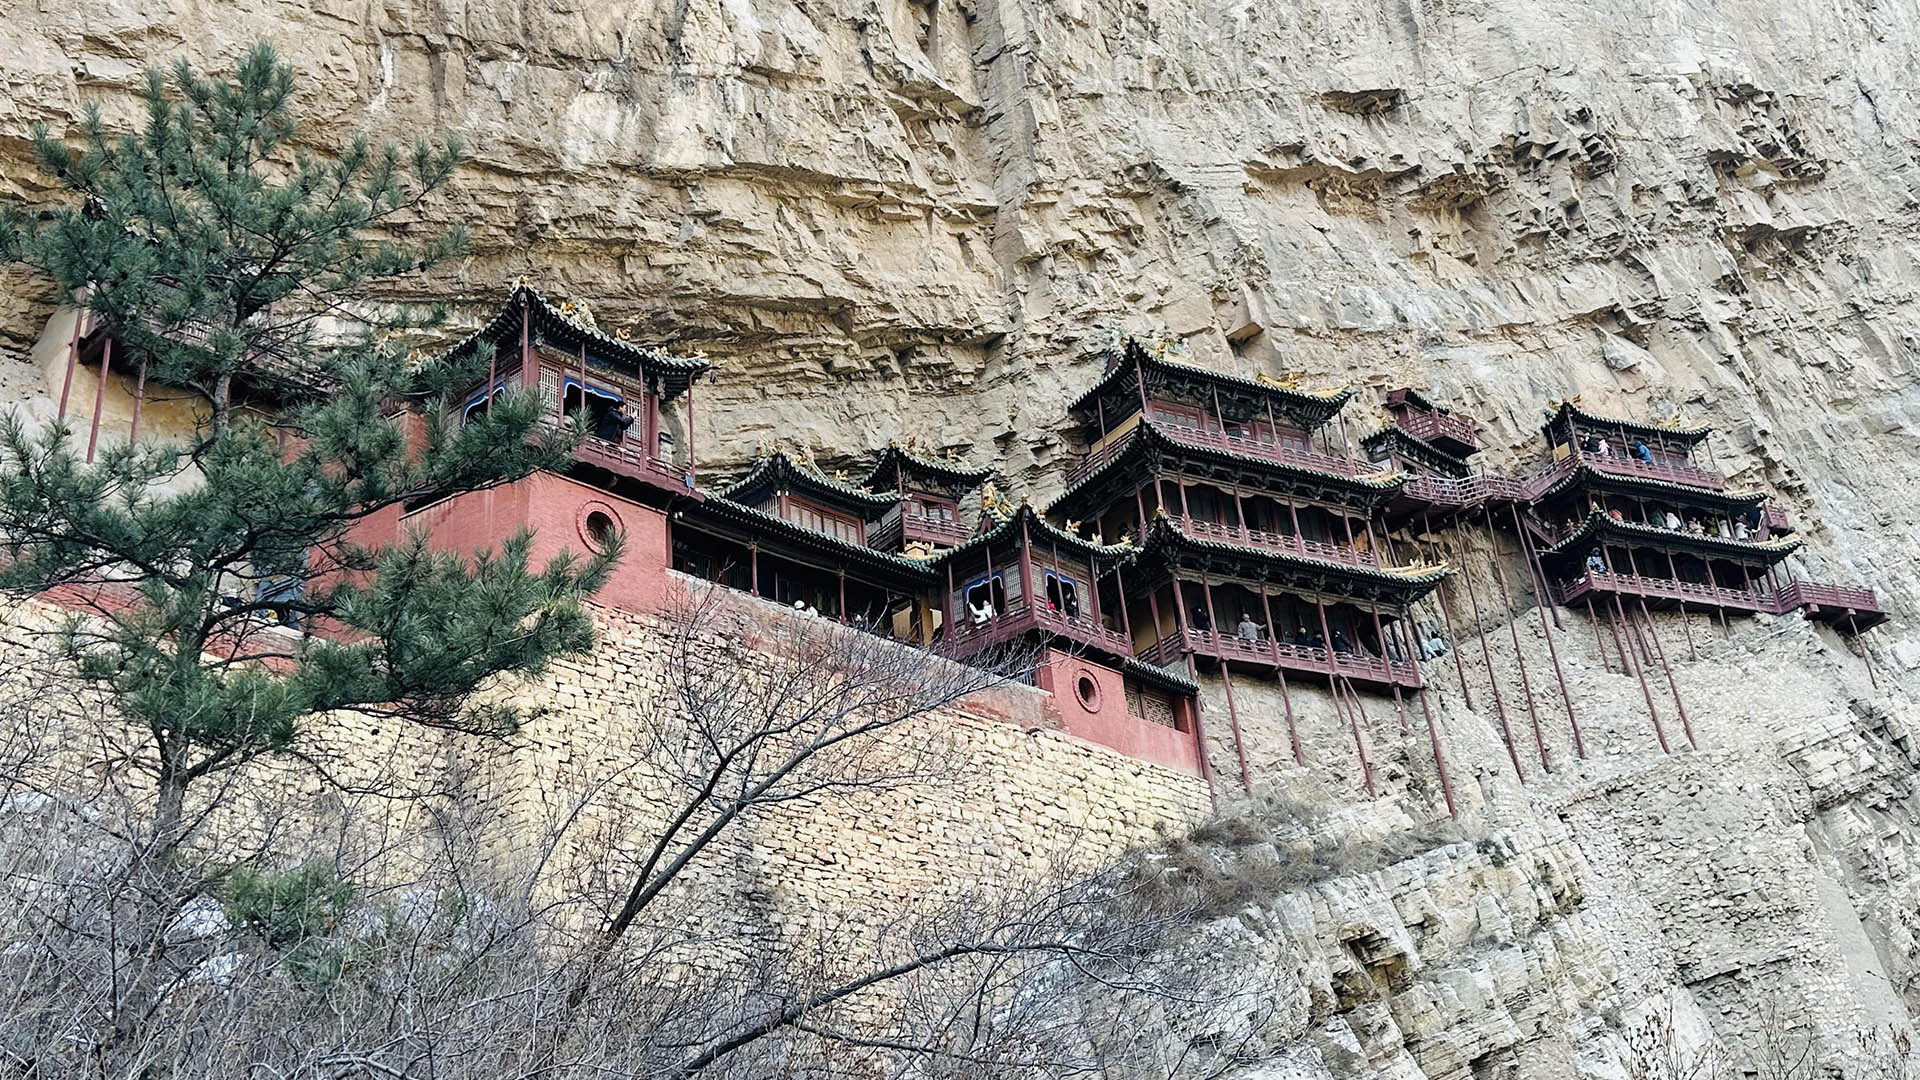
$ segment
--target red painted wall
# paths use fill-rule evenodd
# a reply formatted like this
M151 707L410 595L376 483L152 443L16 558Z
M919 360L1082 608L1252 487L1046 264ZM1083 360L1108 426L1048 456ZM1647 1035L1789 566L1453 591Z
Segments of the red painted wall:
M603 605L633 611L660 610L670 595L668 571L671 559L665 513L561 476L539 472L519 482L457 496L382 524L393 538L414 531L424 531L435 549L469 552L496 546L518 529L532 531L531 563L536 568L566 549L583 556L592 549L586 522L593 513L605 514L626 539L623 557L594 601Z
M1050 649L1035 676L1035 684L1051 693L1064 730L1073 735L1141 759L1196 776L1202 775L1196 736L1191 732L1183 732L1130 715L1127 708L1124 678L1118 671L1087 659ZM1095 691L1089 698L1081 693L1081 680L1088 680Z

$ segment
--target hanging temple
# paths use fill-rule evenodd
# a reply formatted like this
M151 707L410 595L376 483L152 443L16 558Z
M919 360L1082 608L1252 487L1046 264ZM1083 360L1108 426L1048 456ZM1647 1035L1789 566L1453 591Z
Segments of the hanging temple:
M989 468L896 442L857 480L779 451L762 452L748 473L718 491L698 486L692 416L695 385L710 366L598 331L582 304L554 304L525 284L455 351L493 344L492 371L460 403L464 419L508 387L537 388L558 422L584 410L587 432L568 471L414 508L377 526L463 551L529 526L547 549L625 536L627 556L598 601L643 610L663 603L672 571L963 660L1016 645L1036 651L1035 684L1051 693L1067 732L1177 770L1208 774L1202 724L1227 720L1243 782L1249 780L1233 679L1259 679L1279 688L1293 756L1306 761L1288 688L1327 691L1344 717L1371 697L1423 715L1443 789L1453 802L1441 740L1423 690L1449 666L1469 693L1443 588L1465 589L1478 612L1474 579L1438 556L1438 529L1496 529L1517 545L1539 618L1578 753L1585 750L1554 642L1560 607L1587 611L1603 654L1637 677L1662 747L1692 736L1670 665L1651 628L1651 612L1802 615L1853 636L1887 619L1870 589L1798 579L1785 560L1802 543L1786 514L1762 492L1734 490L1700 453L1709 429L1608 418L1561 401L1542 425L1545 459L1529 472L1504 476L1468 464L1480 448L1475 421L1408 388L1384 396L1389 425L1359 441L1364 459L1337 449L1328 429L1353 394L1304 391L1295 380L1221 374L1118 336L1097 382L1068 406L1067 435L1087 448L1046 510L1005 496ZM66 353L62 415L78 364L100 368L88 454L97 441L113 341L77 328ZM1202 716L1198 679L1221 682L1229 716ZM1654 701L1662 679L1672 690L1682 729L1667 732ZM130 434L137 434L145 379L134 392ZM1512 734L1506 746L1524 777Z

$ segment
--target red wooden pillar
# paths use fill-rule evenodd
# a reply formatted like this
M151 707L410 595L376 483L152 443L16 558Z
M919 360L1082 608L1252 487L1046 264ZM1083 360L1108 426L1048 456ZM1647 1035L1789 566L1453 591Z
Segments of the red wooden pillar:
M1657 739L1663 752L1671 752L1648 684L1642 667L1631 649L1623 649L1623 653L1640 683ZM1613 596L1614 605L1622 630L1628 629L1625 611L1617 586ZM1607 565L1608 575L1614 575L1609 556L1604 543L1601 548L1603 560Z
M1516 653L1516 666L1522 685L1522 689L1543 770L1550 772L1549 752L1534 700L1517 631L1517 618L1500 563L1496 533L1492 525L1490 508L1484 508L1485 520L1490 547L1490 563L1509 623L1510 638Z
M1268 639L1283 700L1283 707L1287 721L1290 745L1296 764L1305 766L1303 748L1298 731L1295 714L1291 707L1289 688L1279 654L1275 624L1268 592L1263 582L1260 591L1266 622Z
M146 363L143 359L139 366L135 389L133 410L129 434L130 445L137 440L139 426L144 400L144 392L147 368Z
M1451 817L1457 819L1459 815L1437 723L1432 713L1427 693L1422 689L1419 695L1425 721L1429 729L1430 743L1447 808ZM1414 679L1419 680L1420 676L1417 658L1412 659Z
M113 342L113 338L109 335L104 341L98 380L85 461L91 463L94 459L101 418L101 413L104 406L104 394L109 374Z
M89 313L84 309L76 310L74 327L71 335L66 367L58 406L57 419L62 420L66 417L70 391L78 361L77 355L78 341L82 334L82 327L89 317Z
M1477 636L1489 677L1489 687L1493 697L1498 721L1517 777L1524 783L1526 778L1517 756L1517 747L1512 734L1502 695L1499 688L1499 676L1492 663L1490 649L1486 641L1482 614L1477 602L1477 590L1473 587L1470 563L1463 548L1461 552L1462 578L1468 593Z

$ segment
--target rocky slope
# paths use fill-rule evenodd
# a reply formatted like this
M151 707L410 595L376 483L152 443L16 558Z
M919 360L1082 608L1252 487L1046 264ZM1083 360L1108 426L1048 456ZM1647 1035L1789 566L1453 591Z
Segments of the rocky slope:
M0 29L0 190L36 190L23 139L31 123L70 124L86 99L122 115L141 63L180 54L214 64L261 35L275 40L309 78L307 136L321 148L355 134L460 133L472 158L438 215L474 224L477 253L421 290L485 301L518 275L591 302L600 320L716 358L697 442L714 465L743 460L757 443L811 444L831 463L908 434L1002 464L1015 486L1047 494L1069 452L1057 428L1064 402L1094 375L1100 325L1171 329L1206 363L1380 388L1412 382L1481 418L1496 467L1534 454L1541 407L1576 391L1594 410L1711 421L1721 469L1781 494L1812 541L1803 557L1818 578L1871 584L1897 619L1868 637L1879 686L1838 642L1796 622L1751 627L1680 668L1704 749L1670 758L1648 753L1635 693L1591 656L1575 684L1597 732L1630 730L1609 755L1523 788L1495 777L1477 783L1488 846L1442 849L1388 872L1296 892L1223 925L1223 949L1270 958L1294 1064L1268 1077L1624 1077L1622 1044L1641 1016L1679 1015L1691 1041L1749 1047L1782 1016L1837 1055L1860 1026L1905 1022L1916 1003L1916 829L1906 737L1920 655L1910 616L1920 602L1916 357L1916 106L1920 2L1736 0L1214 3L1168 0L684 0L657 3L9 2ZM47 310L38 286L9 277L0 293L0 350L24 354ZM1496 763L1502 755L1485 715L1441 703L1463 758Z

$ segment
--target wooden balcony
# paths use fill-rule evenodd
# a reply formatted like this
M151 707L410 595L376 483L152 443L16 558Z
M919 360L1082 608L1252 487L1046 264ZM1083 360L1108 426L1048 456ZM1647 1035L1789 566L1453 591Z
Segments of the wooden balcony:
M1555 592L1558 603L1569 606L1596 596L1627 596L1647 601L1650 607L1661 610L1687 605L1697 609L1702 608L1761 613L1780 613L1779 598L1768 588L1736 589L1675 579L1598 571L1589 571L1581 576L1556 583Z
M1447 509L1466 509L1492 503L1527 502L1527 484L1519 479L1497 474L1480 474L1459 478L1424 474L1409 477L1401 491L1404 497Z
M1875 591L1865 588L1818 583L1801 580L1790 582L1781 589L1779 595L1781 612L1803 608L1807 617L1838 627L1865 629L1886 621L1889 616L1879 607Z
M958 617L950 637L954 656L961 658L991 647L1035 634L1042 634L1099 650L1110 655L1124 657L1134 655L1131 643L1124 634L1101 625L1084 612L1073 618L1047 604L1035 609L1023 600L1015 600L1003 611L983 623L976 623L964 612Z
M1424 685L1410 663L1362 653L1337 651L1276 641L1263 635L1259 642L1248 642L1233 634L1183 628L1178 634L1165 638L1140 652L1140 660L1159 665L1179 664L1188 653L1249 665L1311 675L1338 677L1372 686L1419 689Z
M1615 475L1633 477L1719 491L1725 488L1724 478L1718 473L1686 464L1657 461L1641 461L1624 454L1598 454L1579 451L1577 455L1580 461L1592 468Z
M958 546L972 536L965 527L956 522L937 520L929 517L907 516L902 520L906 542L918 541L945 547Z
M1764 535L1769 536L1793 531L1786 509L1782 506L1770 502L1762 505L1760 522Z
M1197 539L1211 540L1362 567L1376 568L1381 564L1375 553L1341 545L1309 540L1293 535L1252 530L1244 527L1185 517L1176 517L1174 522L1184 533Z
M1871 589L1803 581L1791 581L1777 590L1759 585L1745 590L1663 578L1591 571L1582 576L1557 583L1554 589L1557 601L1566 606L1598 596L1634 597L1659 610L1681 607L1782 615L1802 610L1807 617L1838 627L1865 630L1887 620L1887 614L1878 606L1876 594Z
M1397 425L1408 434L1438 447L1442 450L1464 457L1478 450L1477 426L1467 418L1437 411L1408 408L1400 411L1396 418Z
M1352 458L1320 453L1271 439L1236 435L1156 421L1152 426L1161 435L1181 445L1224 451L1247 457L1353 478L1373 475L1379 471L1379 466ZM1065 487L1071 490L1121 454L1138 434L1136 430L1114 438L1091 453L1068 474Z
M612 442L589 436L581 440L574 452L575 459L584 464L601 468L621 476L641 481L674 493L685 494L694 491L692 474L690 468L644 453L637 439Z

